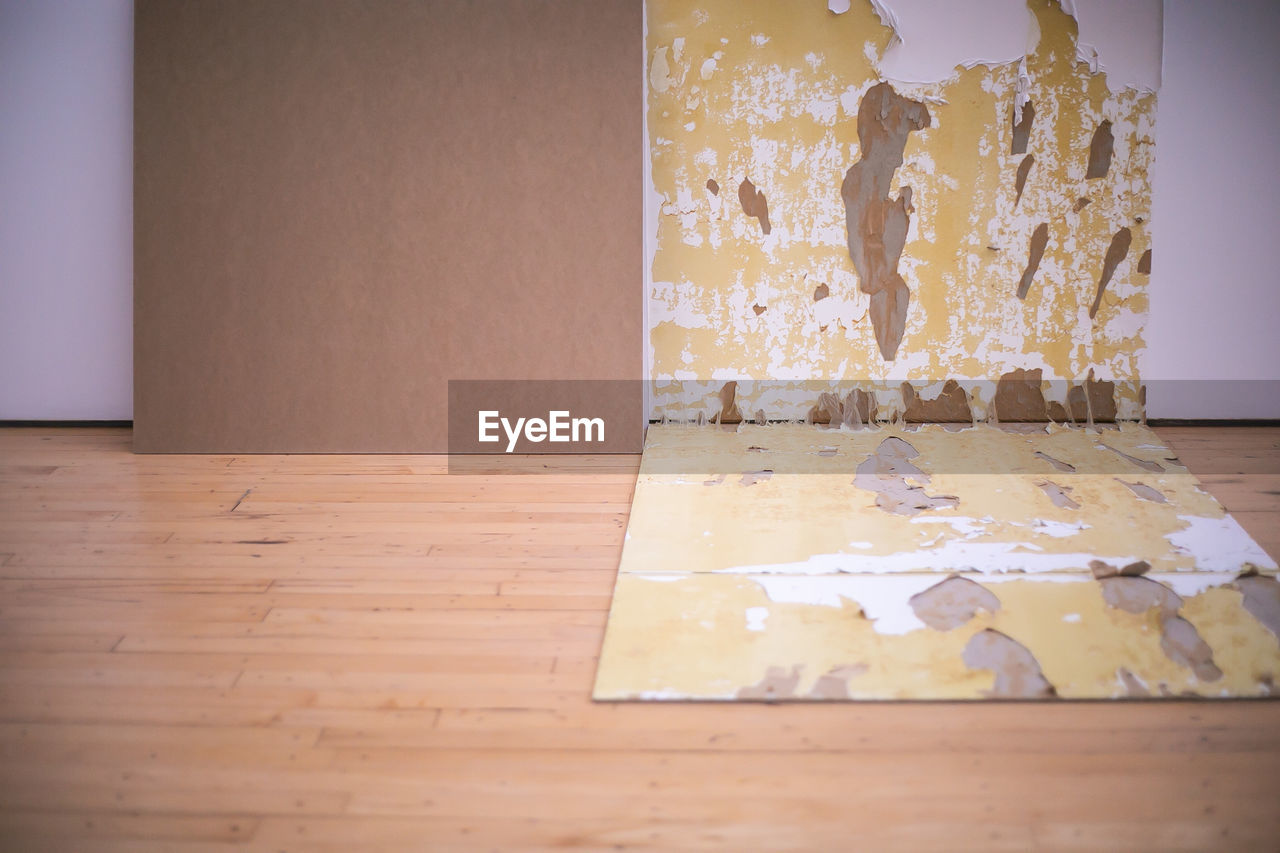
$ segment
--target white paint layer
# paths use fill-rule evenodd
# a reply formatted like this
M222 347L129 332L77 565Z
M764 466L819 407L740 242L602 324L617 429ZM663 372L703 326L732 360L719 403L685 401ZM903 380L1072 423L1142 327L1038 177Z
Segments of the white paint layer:
M1157 573L1149 573L1146 577L1167 586L1184 599L1193 597L1202 593L1211 588L1225 585L1234 581L1238 576L1238 572L1199 572Z
M1230 515L1219 518L1181 515L1177 517L1188 525L1185 529L1169 534L1165 537L1178 550L1193 557L1198 571L1227 572L1238 571L1247 563L1263 569L1276 569L1277 565L1252 539Z
M689 577L689 573L683 572L678 573L674 572L665 573L661 572L653 573L628 573L628 577L633 577L647 581L660 582L664 583L669 582L679 581Z
M1161 84L1163 25L1163 0L1067 0L1063 7L1076 18L1079 29L1078 49L1081 59L1090 62L1091 67L1106 73L1109 89L1132 88L1147 91L1159 91Z
M953 75L957 66L1017 62L1038 42L1039 34L1035 21L1023 0L968 0L962 3L940 3L935 0L890 0L876 6L881 18L891 20L900 40L887 50L880 64L880 72L891 81L926 83L944 80ZM1080 30L1081 57L1096 70L1105 71L1112 92L1127 87L1156 92L1161 84L1162 0L1077 0L1063 4L1066 11L1076 17Z
M948 576L938 573L918 573L893 576L841 575L783 576L751 576L751 580L760 585L772 602L801 604L840 608L847 601L858 605L878 633L896 635L927 627L917 616L909 603L912 597L942 582ZM1190 598L1212 588L1231 583L1238 576L1233 572L1189 572L1185 573L1153 573L1146 577L1167 586L1183 598ZM1096 583L1092 575L1079 573L1054 573L1031 577L1008 575L990 578L967 575L969 579L982 584L1013 582ZM1080 613L1063 614L1063 621L1073 623L1081 621ZM752 610L767 612L767 608L749 608L747 612L748 626L751 631Z
M867 618L873 621L875 630L882 634L901 634L927 627L915 614L909 603L911 597L945 580L945 575L912 574L893 577L840 576L787 577L756 577L750 578L760 585L773 602L842 607L844 599L855 602Z
M882 75L891 81L925 83L944 80L954 75L957 67L978 62L998 63L1016 61L1027 52L1029 35L1035 24L1025 3L1020 0L972 0L962 3L939 3L934 0L889 0L888 4L900 41L887 49L879 67Z
M820 554L799 562L747 565L715 570L715 573L738 574L823 575L851 573L878 575L924 572L971 572L985 575L1074 571L1087 573L1090 561L1100 559L1125 565L1140 559L1131 555L1103 555L1088 553L1049 553L1032 550L1035 546L1024 543L986 543L949 539L939 547L886 555Z
M761 632L765 630L766 622L769 612L768 607L751 607L746 609L745 613L746 621L746 627L748 631Z

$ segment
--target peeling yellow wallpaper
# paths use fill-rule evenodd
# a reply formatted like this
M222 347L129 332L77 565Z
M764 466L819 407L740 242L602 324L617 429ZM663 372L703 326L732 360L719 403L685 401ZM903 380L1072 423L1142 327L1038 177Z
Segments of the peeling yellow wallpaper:
M1138 375L1147 310L1155 95L1115 87L1077 58L1075 21L1053 0L1028 0L1039 35L1038 46L1020 62L957 68L953 78L934 84L886 83L876 70L894 35L865 0L836 15L821 1L779 3L772 0L649 0L647 45L649 86L647 119L657 222L648 306L655 417L689 410L668 380L707 380L706 405L714 412L718 383L734 379L940 382L957 378L974 395L975 415L982 415L982 394L966 381L993 380L1016 369L1041 370L1042 380L1114 379L1120 417L1135 417L1139 410ZM756 411L747 384L737 388L744 412ZM795 407L769 416L803 417L807 403Z
M1054 0L1027 0L1028 55L1014 61L966 64L940 83L901 83L879 73L894 43L892 4L859 0L835 14L820 0L648 0L652 257L648 312L653 417L670 421L649 428L593 695L600 700L1069 699L1272 696L1280 669L1280 587L1274 562L1144 424L1140 371L1151 259L1150 216L1155 94L1114 85L1079 57L1076 21Z
M666 424L649 428L593 696L602 700L658 699L773 700L1197 697L1273 696L1280 671L1280 590L1276 564L1147 427L1132 423L1092 430L1049 424L851 428L788 424L719 427Z

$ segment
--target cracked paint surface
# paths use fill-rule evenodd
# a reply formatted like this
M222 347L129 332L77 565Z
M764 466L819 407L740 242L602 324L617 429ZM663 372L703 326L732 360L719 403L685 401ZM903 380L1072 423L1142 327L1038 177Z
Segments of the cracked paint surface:
M794 424L726 427L651 426L636 491L594 694L597 699L739 699L766 700L1082 698L1269 696L1280 670L1280 592L1275 561L1260 549L1149 429L1128 423L1098 430L1046 425L894 425L857 429ZM1162 502L1142 498L1135 484L1162 496Z
M597 699L841 700L858 699L1029 699L1271 695L1280 666L1280 589L1274 563L1147 428L1128 422L1141 417L1146 395L1140 379L1151 257L1151 171L1156 95L1112 81L1082 57L1075 21L1056 0L1027 0L1030 50L1013 61L962 63L940 83L889 82L881 72L896 35L891 1L648 0L646 37L651 198L647 306L653 427L648 435L594 693Z
M1138 380L1147 310L1147 279L1136 267L1150 246L1150 168L1153 158L1155 95L1113 85L1077 58L1075 21L1053 0L1028 0L1040 41L1022 61L957 67L952 77L934 84L885 84L877 68L894 34L865 0L836 15L820 1L781 4L767 0L648 0L648 129L656 224L648 301L653 418L681 419L690 402L665 380L985 380L1019 369L1039 368L1045 380L1081 381L1092 370L1099 380L1114 381L1121 417L1140 415ZM814 399L765 404L771 419L802 419ZM1133 247L1122 255L1113 244L1123 229ZM714 406L716 389L707 389L707 407Z

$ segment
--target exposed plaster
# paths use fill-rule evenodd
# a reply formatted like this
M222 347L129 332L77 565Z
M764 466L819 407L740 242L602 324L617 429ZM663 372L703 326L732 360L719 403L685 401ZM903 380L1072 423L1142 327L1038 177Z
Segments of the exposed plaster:
M974 581L960 576L953 575L911 597L908 602L915 614L925 625L935 630L949 631L966 623L980 610L994 612L1000 609L999 599L987 589Z
M968 395L956 380L947 380L935 398L927 399L917 392L914 386L908 382L901 384L904 405L903 420L907 423L973 423L973 417Z
M898 270L910 223L912 187L903 185L895 197L890 190L902 161L909 133L930 127L931 120L927 105L898 95L887 82L870 87L859 104L856 129L862 157L847 170L840 191L845 206L848 249L863 292L870 296L870 317L883 360L893 362L904 332L910 291Z
M1015 179L1015 197L1014 206L1016 207L1022 196L1031 169L1034 164L1034 155L1027 154L1019 164Z
M1132 231L1127 227L1121 227L1114 235L1104 258L1102 270L1094 299L1088 313L1091 319L1095 318L1102 303L1104 293L1117 268L1127 255L1132 239Z
M1056 507L1074 510L1080 509L1080 504L1070 497L1071 488L1060 485L1051 481L1042 481L1037 484Z
M1110 167L1114 149L1114 136L1111 129L1113 124L1108 120L1103 120L1096 129L1090 143L1088 164L1086 170L1086 179L1096 179L1106 177Z
M1028 255L1028 260L1017 288L1017 298L1025 300L1029 291L1044 254L1048 241L1048 223L1040 223L1032 233ZM1024 162L1031 160L1031 155L1028 155ZM1019 187L1019 197L1021 193L1021 187Z
M1137 271L1141 274L1151 274L1152 249L1148 248L1142 254L1137 265Z
M1026 154L1035 117L1035 110L1034 103L1027 98L1019 99L1011 113L1012 135L1010 147L1010 153L1016 155Z
M910 462L920 454L909 444L896 436L884 440L873 454L858 466L853 482L855 486L876 493L876 505L888 512L903 515L914 515L923 511L956 506L959 500L952 496L932 496L925 493L923 486L930 482L930 476Z
M749 179L744 178L738 189L738 196L743 213L750 217L757 219L763 235L769 235L772 229L769 217L768 203L764 193L755 187Z
M1240 577L1235 582L1235 586L1240 589L1243 595L1243 606L1274 634L1280 639L1280 583L1273 577L1264 577L1256 575Z
M962 658L969 668L991 670L995 676L993 685L986 695L999 698L1034 699L1056 696L1055 688L1046 680L1036 659L1027 648L1010 637L998 631L987 629L973 636L965 647Z

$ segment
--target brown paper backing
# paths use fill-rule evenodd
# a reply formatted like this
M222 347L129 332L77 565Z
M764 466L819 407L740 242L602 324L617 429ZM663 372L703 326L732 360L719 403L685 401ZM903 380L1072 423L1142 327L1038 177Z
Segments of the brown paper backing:
M500 2L297 0L138 0L136 11L135 124L135 450L142 452L443 452L446 448L447 379L641 378L642 10L639 0Z

